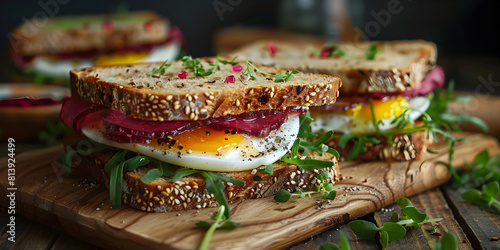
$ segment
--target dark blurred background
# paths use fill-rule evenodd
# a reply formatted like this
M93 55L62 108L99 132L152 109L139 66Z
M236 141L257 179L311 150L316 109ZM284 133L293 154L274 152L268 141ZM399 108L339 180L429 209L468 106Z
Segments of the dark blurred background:
M50 2L59 2L56 16L80 14L106 13L113 12L118 8L127 8L131 10L153 10L166 17L183 32L188 42L185 51L194 56L212 56L218 51L230 49L227 44L234 40L236 44L255 39L263 34L254 30L263 28L272 34L277 29L303 34L307 37L318 37L333 41L359 39L376 40L423 39L437 43L439 54L438 63L445 68L447 80L454 79L458 89L496 95L500 95L500 46L495 38L500 28L499 2L483 0L469 1L439 0L404 0L382 1L356 0L290 0L286 1L246 0L143 1L51 0L25 1L19 0L2 0L0 4L1 35L0 40L0 82L9 81L8 75L12 65L7 55L8 33L24 20L32 18L37 12L44 11L42 4Z

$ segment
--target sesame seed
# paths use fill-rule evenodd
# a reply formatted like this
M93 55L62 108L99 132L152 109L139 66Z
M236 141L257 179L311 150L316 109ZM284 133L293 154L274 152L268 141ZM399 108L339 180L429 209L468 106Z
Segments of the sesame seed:
M308 102L310 98L309 95L306 95L305 97L305 101Z
M153 192L150 192L149 195L150 200L153 196Z
M167 101L169 101L173 99L173 96L172 95L168 95L166 98Z
M189 102L192 102L192 97L190 95L186 95Z
M151 101L155 100L154 99L154 96L152 96L154 95L150 96L148 100Z
M154 198L153 196L153 200L157 201L157 202L161 200L159 198L155 196Z
M161 122L165 121L164 120L164 118L160 116L159 115L158 120Z
M165 104L168 102L165 100L160 100L160 103Z
M187 203L185 201L183 204L184 209L185 208L187 208Z
M188 115L189 114L191 110L189 106L186 106L185 110L185 114Z
M137 201L137 203L141 203L142 201L143 200L139 198L135 201Z
M311 92L310 95L312 96L316 96L317 93L315 92Z
M213 104L213 102L209 100L206 100L206 104L209 105L209 106Z
M148 117L149 116L149 112L147 111L145 111L145 117Z
M210 94L209 99L214 100L214 96L212 94L211 96Z
M191 113L189 118L191 119L189 120L195 120L195 114L193 113Z
M196 207L197 209L201 209L201 205L196 205Z
M249 93L251 95L253 95L254 94L254 90L252 88Z
M236 102L236 106L240 106L240 102L237 98Z

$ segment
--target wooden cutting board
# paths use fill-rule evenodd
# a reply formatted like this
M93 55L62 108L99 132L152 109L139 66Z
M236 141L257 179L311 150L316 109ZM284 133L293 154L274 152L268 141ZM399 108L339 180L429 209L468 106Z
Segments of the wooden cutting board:
M232 220L242 223L242 226L234 230L216 230L209 247L216 249L265 249L285 247L325 230L379 209L395 202L399 196L409 196L444 183L450 178L447 167L438 162L447 162L447 144L441 143L430 147L439 154L425 153L420 161L408 162L347 162L341 164L341 171L345 178L336 184L337 198L331 202L317 203L319 196L311 198L292 198L288 203L278 203L271 198L241 201L231 204ZM15 197L17 213L51 226L90 243L107 248L134 249L196 249L201 241L205 231L199 229L194 225L198 220L209 220L209 214L216 211L216 208L166 213L146 213L125 206L116 210L111 208L107 189L101 186L93 187L77 179L60 177L54 169L63 150L61 146L16 154ZM456 145L453 165L458 168L463 166L464 158L470 162L478 152L488 149L492 155L500 153L497 139L481 134L462 133L456 137L467 137L470 143L461 142ZM7 159L3 157L0 161L0 182L1 188L0 205L8 207L7 194L13 191L7 190Z

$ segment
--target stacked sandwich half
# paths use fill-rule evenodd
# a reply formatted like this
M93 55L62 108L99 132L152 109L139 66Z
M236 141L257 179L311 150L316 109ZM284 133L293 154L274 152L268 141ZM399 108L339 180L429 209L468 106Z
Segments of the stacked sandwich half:
M314 190L319 181L316 174L324 171L328 177L324 180L333 183L340 178L337 161L338 152L322 144L327 138L310 144L311 136L307 111L309 106L321 106L335 103L339 93L340 79L334 76L295 72L291 74L285 70L222 57L197 59L187 56L181 60L171 62L85 68L71 71L71 98L64 101L61 117L65 124L89 138L69 143L63 159L64 167L76 174L103 180L109 187L113 206L118 207L122 200L138 209L157 212L209 207L218 204L225 205L234 200L244 198L259 198L273 195L282 188L292 193L297 190Z
M351 43L317 46L282 42L278 43L263 41L246 46L234 53L244 58L283 69L297 70L308 72L334 75L341 78L343 85L340 90L340 99L334 104L311 109L311 114L317 120L312 124L313 132L335 130L335 135L328 144L337 149L346 160L354 159L371 160L375 159L396 160L413 160L419 157L429 139L428 129L415 129L426 127L418 120L429 107L431 102L429 96L434 90L444 85L444 72L439 66L435 66L437 54L435 44L424 41L406 41Z

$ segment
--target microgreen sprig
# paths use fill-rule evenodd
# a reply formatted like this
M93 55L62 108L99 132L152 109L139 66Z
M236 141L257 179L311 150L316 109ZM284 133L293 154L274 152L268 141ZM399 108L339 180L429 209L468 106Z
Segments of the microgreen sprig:
M269 175L273 175L273 171L274 165L272 164L270 164L264 167L265 168L258 169L259 174L260 173L264 173Z
M165 73L174 63L167 64L168 60L169 59L165 60L159 68L152 68L154 69L150 72L145 75L151 76L154 75L161 75L165 74Z
M380 243L384 249L387 248L388 242L398 240L405 236L406 232L405 227L418 227L422 224L436 222L442 220L442 218L429 219L428 215L424 213L420 213L413 205L410 200L404 197L398 197L397 203L401 208L402 216L398 216L395 211L391 217L391 221L384 223L382 227L377 227L374 223L362 220L356 220L349 222L349 226L355 234L363 239L374 239L377 233L380 233Z
M301 198L306 197L311 197L311 194L318 193L323 193L323 199L334 200L336 196L336 191L333 190L333 184L327 180L329 176L328 171L323 171L315 176L322 184L315 186L315 191L308 191L304 192L300 190L298 190L293 193L291 193L286 190L282 189L278 191L274 197L275 200L279 202L286 202L293 196L298 196Z
M210 218L216 222L211 223L211 222L206 221L200 221L196 223L196 225L202 228L208 228L208 231L207 231L199 248L200 250L207 249L211 238L213 234L216 229L232 229L241 226L241 223L234 222L230 220L227 220L226 215L225 217L226 212L225 211L226 207L224 206L220 206L218 210L217 214L210 214Z
M433 241L433 249L436 250L454 250L458 249L457 240L457 239L454 233L450 232L444 234L443 235L440 239L440 241Z
M255 74L254 76L254 71L262 74L268 76L275 77L275 82L285 82L292 79L295 76L293 75L299 73L299 72L295 70L290 72L291 71L286 71L285 75L283 75L279 73L275 75L272 74L264 71L260 69L247 60L247 62L246 60L247 66L246 70L242 73L243 79L240 78L240 81L243 81L247 82L252 79L252 80L256 79Z
M462 194L462 198L467 201L477 205L490 211L496 213L500 213L500 201L497 200L497 198L500 194L500 184L496 181L492 181L487 184L482 191L476 189L468 190Z
M379 48L378 48L376 44L373 44L369 46L365 53L365 56L367 60L374 60L376 55L383 50Z
M209 63L212 67L210 70L212 73L218 70L220 70L220 66L219 65L220 63L226 65L233 65L238 64L234 62L235 60L238 56L236 56L230 61L224 60L220 58L220 57L224 55L224 53L220 53L218 54L217 54L215 63Z
M309 140L318 136L318 135L311 132L311 128L310 124L312 119L308 112L299 116L300 121L300 125L298 137L295 141L293 145L291 150L290 155L285 155L280 159L284 162L297 165L301 167L306 170L312 170L320 168L326 168L334 166L334 162L330 161L325 161L313 159L309 159L302 157L308 155L311 150L317 153L321 156L325 152L332 154L338 159L339 155L338 151L324 144L333 134L333 131L329 131L318 138L314 141L310 142ZM298 153L302 150L302 154Z
M500 182L500 168L497 166L500 166L500 155L490 156L487 150L483 150L474 157L473 164L475 165L472 165L465 160L464 161L467 168L466 170L455 177L454 178L453 186L455 189L460 187L471 188L479 188L487 183L492 181L496 181Z
M207 70L205 70L201 61L199 58L194 58L191 56L185 56L181 58L182 63L183 62L182 66L192 70L194 74L195 77L205 77L212 74L213 73L211 69Z
M226 206L224 211L226 218L230 218L230 214L229 205L225 196L224 191L225 185L221 182L230 182L241 186L245 186L245 181L238 180L217 172L211 172L185 168L182 168L177 170L172 178L172 182L175 182L179 180L183 177L191 175L197 173L204 177L206 182L206 187L209 192L213 194L216 200L220 206Z
M333 243L329 242L324 244L320 246L319 250L350 250L351 248L349 241L346 236L344 232L345 231L340 231L340 239L339 246Z
M295 71L291 71L291 72L287 70L285 73L285 75L278 73L275 75L275 82L285 82L290 80L295 76L293 75L299 73L299 71L293 70Z

